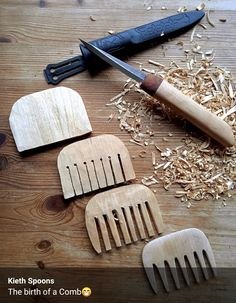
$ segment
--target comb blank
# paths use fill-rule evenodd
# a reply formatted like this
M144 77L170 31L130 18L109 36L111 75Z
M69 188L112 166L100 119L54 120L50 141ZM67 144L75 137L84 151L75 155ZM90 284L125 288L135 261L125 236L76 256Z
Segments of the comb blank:
M61 87L50 89L24 96L14 103L10 114L9 121L10 125L18 151L20 152L72 138L90 133L92 130L83 101L80 95L75 91L69 88Z
M215 270L216 266L214 256L209 242L204 233L198 229L194 228L190 228L161 237L150 242L144 247L142 255L143 263L149 281L155 293L158 292L154 269L154 265L156 267L159 273L165 289L168 293L170 291L166 273L165 264L167 263L170 269L176 288L180 288L176 265L177 260L182 272L183 276L187 285L190 285L190 278L187 271L187 263L189 263L196 282L199 282L198 269L197 271L196 255L205 279L208 279L207 268L203 255L203 251L206 255L214 275L217 275Z
M114 135L101 135L70 144L62 149L58 157L58 168L60 176L64 197L65 199L69 198L110 186L128 181L135 178L135 175L130 157L127 149L122 141Z
M136 241L140 238L143 239L153 236L157 233L162 233L163 229L163 223L161 213L155 195L150 189L143 185L139 184L133 184L113 189L96 195L88 202L85 213L86 228L93 247L97 253L101 253L102 251L99 235L99 231L100 231L105 248L106 251L111 250L111 245L109 235L113 238L116 247L122 246L121 239L122 237L126 245Z

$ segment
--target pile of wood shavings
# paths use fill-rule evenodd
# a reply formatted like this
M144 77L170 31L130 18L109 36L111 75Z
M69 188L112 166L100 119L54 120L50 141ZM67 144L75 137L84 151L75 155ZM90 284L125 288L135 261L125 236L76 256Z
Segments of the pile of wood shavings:
M224 149L202 133L200 139L187 133L180 145L173 148L162 149L158 147L156 133L152 129L153 122L159 124L160 120L165 119L171 120L176 117L171 111L140 89L132 80L128 79L125 84L122 92L110 100L108 106L112 105L116 108L117 112L108 118L112 119L116 115L120 125L120 129L128 132L131 136L131 142L144 148L142 156L144 157L148 150L152 149L151 154L153 169L153 174L149 177L144 177L141 182L148 186L154 186L158 183L162 183L165 189L169 190L172 185L177 184L181 185L181 190L177 190L175 194L183 202L187 202L189 208L191 204L191 200L218 199L222 196L224 201L226 197L231 197L236 179L236 146ZM185 51L185 69L172 61L168 67L152 60L148 61L159 70L150 69L139 67L147 72L160 75L185 94L190 96L197 102L203 105L230 124L236 134L236 123L235 119L236 105L235 93L233 89L233 80L230 72L220 67L213 67L214 51L203 52L199 46L193 45L192 51ZM133 102L130 94L137 94ZM168 142L170 138L164 138L162 140ZM168 133L170 137L174 134Z

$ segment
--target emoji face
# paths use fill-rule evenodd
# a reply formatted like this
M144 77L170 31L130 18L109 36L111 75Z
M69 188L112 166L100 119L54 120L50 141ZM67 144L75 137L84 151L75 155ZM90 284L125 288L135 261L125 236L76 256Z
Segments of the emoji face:
M88 287L84 287L82 290L82 295L85 297L89 297L90 296L92 292L90 288Z

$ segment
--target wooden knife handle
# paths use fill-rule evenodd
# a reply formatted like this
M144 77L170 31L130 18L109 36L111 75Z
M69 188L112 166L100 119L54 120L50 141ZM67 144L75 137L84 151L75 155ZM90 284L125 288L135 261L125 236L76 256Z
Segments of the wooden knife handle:
M203 106L199 104L189 97L185 95L180 91L164 80L158 76L151 75L147 75L143 82L141 84L141 88L148 93L169 107L189 121L207 134L226 147L233 146L235 141L233 132L231 128L224 120L212 113Z

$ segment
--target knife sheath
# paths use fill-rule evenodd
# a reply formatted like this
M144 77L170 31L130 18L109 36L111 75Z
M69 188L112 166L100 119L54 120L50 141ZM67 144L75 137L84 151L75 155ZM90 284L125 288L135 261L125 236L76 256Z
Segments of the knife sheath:
M186 31L196 24L204 15L204 12L195 10L167 17L163 19L156 21L131 29L102 38L91 41L90 43L99 48L118 57L122 57L136 53L150 45L160 43L170 38L172 38ZM88 69L93 71L93 68L97 70L104 66L104 62L96 56L95 56L87 49L82 45L80 45L81 55L63 61L55 64L48 64L44 72L45 77L48 83L53 84L57 84L64 79Z
M141 48L147 44L154 43L157 38L159 43L167 37L170 38L175 35L180 34L182 29L186 30L188 26L192 26L194 22L199 21L199 18L204 16L204 12L200 11L194 11L186 13L182 13L162 19L163 20L156 21L131 29L89 42L98 48L114 55L121 52L125 50L130 51L133 49ZM80 44L80 49L82 53L85 62L89 62L92 57L97 59L97 56L94 56L87 48Z

